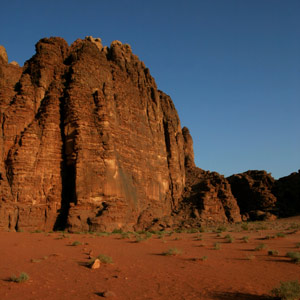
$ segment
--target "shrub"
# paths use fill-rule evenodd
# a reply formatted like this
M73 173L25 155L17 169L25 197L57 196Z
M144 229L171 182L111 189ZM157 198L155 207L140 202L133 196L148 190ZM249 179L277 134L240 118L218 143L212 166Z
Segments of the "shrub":
M200 258L202 261L206 261L207 260L207 256L204 256Z
M269 256L277 256L279 254L277 250L269 250L268 253Z
M289 281L287 282L281 282L279 288L275 288L271 290L271 293L276 297L278 297L283 300L298 300L300 297L300 285L298 281Z
M138 243L141 242L145 241L152 237L152 233L148 232L144 232L142 233L135 233L136 242ZM163 236L164 235L160 235L159 238L162 238Z
M281 238L286 237L286 235L284 233L280 232L276 234L276 237Z
M276 238L274 237L276 236L272 236L268 235L263 238L263 239L268 240Z
M10 277L10 280L17 283L21 283L27 281L29 279L29 275L27 273L23 272L18 276L20 277L17 277L14 275Z
M227 231L227 227L226 227L223 225L222 225L217 228L217 232L223 232Z
M249 241L249 236L245 236L241 238L243 239L242 240L246 243L250 242Z
M296 263L296 264L300 263L300 252L289 252L285 255L290 258L291 258L292 262Z
M191 228L186 231L188 233L195 233L199 232L199 230L195 228Z
M201 226L199 230L199 232L203 232L201 233L206 232L206 229L205 228Z
M221 248L221 247L220 243L215 243L214 246L214 248L212 249L216 250L220 250Z
M176 256L181 254L182 252L180 249L176 248L171 248L161 254L165 255L163 256Z
M233 243L234 242L234 238L229 234L228 233L225 237L226 241L229 243Z
M96 259L99 259L101 263L106 264L112 264L113 262L112 258L109 256L103 254L100 254L96 257L91 259L88 264L90 266L94 263Z
M253 250L258 251L262 250L266 248L266 245L265 244L261 244L259 245Z
M296 248L300 248L300 243L296 243Z
M123 232L123 230L121 229L117 229L117 228L113 230L112 233L113 234L119 234Z
M124 239L129 239L130 237L130 233L126 232L122 232L120 235L121 238Z
M74 241L71 245L72 246L77 246L82 244L82 243L78 241Z
M96 234L94 235L101 237L105 236L109 236L111 234L107 232L96 232Z
M248 223L242 223L241 228L243 229L241 230L248 231L249 229Z

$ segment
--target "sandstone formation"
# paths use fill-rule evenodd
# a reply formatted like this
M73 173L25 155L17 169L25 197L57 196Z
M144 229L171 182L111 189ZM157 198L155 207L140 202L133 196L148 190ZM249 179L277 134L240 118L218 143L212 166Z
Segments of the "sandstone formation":
M254 219L273 218L270 214L274 212L276 205L277 199L272 192L273 187L275 182L274 178L270 174L265 171L259 171L253 170L238 174L233 175L227 178L231 186L231 190L237 201L241 211L241 214L245 216L246 219Z
M205 171L196 167L187 168L186 179L186 186L184 194L183 209L184 211L188 206L191 213L189 217L200 220L200 223L210 223L217 222L221 223L234 222L240 222L241 220L240 210L237 204L237 202L231 191L230 185L226 178L216 172Z
M147 219L168 215L178 204L184 188L185 178L183 139L180 121L171 99L157 88L154 80L145 66L132 52L130 47L117 41L112 43L110 48L100 46L100 40L89 37L84 40L77 40L70 46L61 38L43 39L36 44L36 54L21 68L1 60L1 103L1 228L6 229L48 229L68 226L69 230L109 230L122 227L130 229Z
M293 173L288 176L283 177L277 180L275 183L272 191L278 200L277 204L279 216L284 217L298 215L300 214L300 170Z
M100 38L87 37L83 40L78 39L70 47L62 38L45 38L36 43L36 54L21 67L16 63L9 64L4 46L0 48L0 230L36 230L67 229L71 231L108 231L117 228L128 230L199 226L204 223L219 222L240 222L241 214L246 218L256 218L257 214L277 213L278 207L293 205L299 210L299 174L295 173L276 182L270 175L262 171L250 171L227 178L215 172L204 171L196 167L194 162L193 141L188 129L182 128L174 105L169 96L158 90L156 84L149 71L132 51L129 45L114 40L109 47L103 46ZM293 200L285 202L286 196Z

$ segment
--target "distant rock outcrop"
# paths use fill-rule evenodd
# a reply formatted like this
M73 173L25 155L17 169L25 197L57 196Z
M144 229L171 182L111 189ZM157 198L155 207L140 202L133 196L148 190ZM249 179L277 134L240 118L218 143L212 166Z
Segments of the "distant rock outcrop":
M272 191L278 200L277 204L279 216L284 217L298 215L300 214L300 171L292 173L288 176L283 177L277 180L274 185Z
M205 171L196 167L187 168L186 179L186 188L183 195L184 199L183 204L183 208L185 205L190 208L190 217L198 219L203 223L210 223L217 222L221 223L234 222L240 222L241 220L240 210L237 204L237 202L231 191L230 184L224 176L214 172Z
M277 199L272 192L275 181L273 177L265 171L252 170L240 174L236 174L231 176L227 178L231 186L232 192L236 199L241 211L241 214L250 219L272 218L272 214L276 209L276 205Z

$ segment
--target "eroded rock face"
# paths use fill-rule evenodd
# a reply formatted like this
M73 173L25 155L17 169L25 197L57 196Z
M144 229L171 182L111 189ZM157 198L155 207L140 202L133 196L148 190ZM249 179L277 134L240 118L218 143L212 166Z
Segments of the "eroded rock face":
M276 211L276 204L277 200L276 196L271 192L275 182L274 178L270 174L265 171L252 170L240 174L236 174L231 176L227 178L231 186L232 192L235 197L236 198L241 211L241 214L246 215L251 219L267 218L272 217L264 214L267 212L272 213Z
M178 205L185 183L183 137L180 122L175 108L170 98L158 89L146 66L132 52L130 46L114 41L110 48L100 46L101 40L89 37L84 40L77 40L70 46L61 38L42 39L36 46L36 53L22 68L2 62L1 84L5 85L5 80L10 82L1 99L1 205L0 210L1 222L0 226L5 229L46 229L64 227L77 231L88 230L110 230L116 228L130 229L138 225L142 226L143 219L168 215Z
M300 170L297 171L299 172L295 172L289 175L276 180L272 191L278 200L277 204L279 216L283 217L292 216L300 214Z
M240 222L241 220L240 210L237 204L237 202L231 191L230 184L224 176L214 172L205 171L196 167L187 168L186 179L186 188L183 197L184 197L183 206L189 207L190 213L190 217L201 221L201 223L215 223Z

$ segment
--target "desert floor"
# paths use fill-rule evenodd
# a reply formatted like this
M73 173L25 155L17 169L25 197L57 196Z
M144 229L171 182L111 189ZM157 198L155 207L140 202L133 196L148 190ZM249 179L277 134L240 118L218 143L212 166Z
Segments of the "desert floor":
M258 300L269 299L271 289L278 286L281 281L300 280L300 264L292 263L286 252L300 252L300 216L271 222L254 222L247 225L238 224L220 228L206 228L205 232L165 232L153 234L148 240L146 234L119 234L81 233L73 234L58 232L45 233L41 232L0 232L0 300L56 299L117 299L163 299L174 300L181 299ZM92 269L88 267L89 260L101 254L112 257L113 263L102 263L99 269ZM13 275L19 276L22 271L29 275L28 281L18 283L11 281ZM175 248L182 253L175 255L162 255L171 248ZM269 250L277 251L278 255L268 255ZM254 249L263 243L266 248L259 250Z

